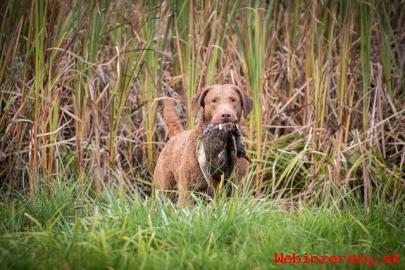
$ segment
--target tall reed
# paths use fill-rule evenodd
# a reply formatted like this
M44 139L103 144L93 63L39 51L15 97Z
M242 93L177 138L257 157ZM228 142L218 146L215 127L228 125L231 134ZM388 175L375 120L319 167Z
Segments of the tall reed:
M179 115L190 128L194 125L194 116L191 111L192 96L205 86L214 83L235 83L254 98L254 109L247 122L249 153L252 161L247 183L252 182L257 195L321 202L330 200L352 190L369 207L374 196L390 201L403 199L405 151L404 142L404 50L404 3L400 1L383 2L379 1L272 1L268 3L257 1L209 1L201 2L179 1L105 1L72 2L35 0L31 1L5 1L1 2L0 71L0 174L3 188L17 188L34 192L42 183L53 189L53 181L62 175L75 177L81 184L91 178L97 191L101 191L105 185L147 191L156 158L163 142L167 137L159 103L160 98L169 95L179 100Z

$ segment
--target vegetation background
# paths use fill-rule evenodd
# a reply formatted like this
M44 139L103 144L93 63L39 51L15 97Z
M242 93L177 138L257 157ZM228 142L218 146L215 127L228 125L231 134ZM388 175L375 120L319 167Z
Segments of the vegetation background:
M63 252L72 249L78 243L93 256L105 258L105 266L130 265L153 267L153 262L186 267L212 260L214 269L219 258L210 256L226 247L222 264L226 268L239 257L241 268L271 264L272 248L263 253L270 244L282 249L282 244L264 240L253 250L254 237L247 233L249 226L267 236L284 227L288 219L301 232L321 233L318 237L331 242L312 246L289 245L288 249L299 252L354 251L355 247L378 253L395 251L404 254L404 220L401 216L405 206L405 1L332 1L227 1L113 1L7 0L0 3L0 181L2 197L1 260L9 267L25 267L42 254L47 254L39 268L58 264L83 266L84 260ZM244 124L250 132L246 138L252 163L249 174L240 186L231 186L239 196L228 199L219 196L207 207L197 198L196 209L183 211L149 197L151 175L158 153L168 136L161 115L161 98L169 95L178 101L178 112L186 126L192 127L191 98L200 88L213 83L234 83L254 98L254 111ZM129 230L139 238L125 238L124 232L132 214L141 220ZM295 209L276 216L271 202L278 202L285 207ZM243 247L241 253L233 254L230 232ZM189 234L170 240L170 236L187 229L186 224L192 224ZM186 240L194 239L203 250L195 251ZM171 219L178 227L158 230ZM25 266L23 259L27 250L35 251ZM208 214L212 227L204 227L202 217ZM327 207L311 219L313 207ZM264 215L265 230L257 222L256 216ZM230 216L221 223L221 215L214 211L224 211ZM162 254L175 244L183 248ZM109 256L117 245L123 253ZM169 256L184 251L177 261ZM388 219L392 221L385 232L381 231ZM238 225L239 218L245 218L251 222ZM224 231L228 238L223 240L218 228ZM330 227L336 225L339 232L331 233ZM329 248L340 239L338 249ZM243 258L253 258L250 263L243 264ZM292 244L289 237L279 243ZM13 258L21 254L19 266ZM282 220L274 225L271 216ZM132 259L130 254L135 248L138 253ZM110 217L116 225L108 226ZM239 210L227 213L229 207ZM311 221L321 227L310 227ZM318 228L325 228L324 236ZM55 250L55 257L48 255Z

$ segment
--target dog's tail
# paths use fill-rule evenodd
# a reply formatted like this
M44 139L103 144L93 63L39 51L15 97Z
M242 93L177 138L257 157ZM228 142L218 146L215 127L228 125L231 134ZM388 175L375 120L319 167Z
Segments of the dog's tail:
M183 131L184 129L175 111L175 104L173 99L169 98L165 98L163 101L163 117L166 123L168 129L169 137L172 137L179 133Z

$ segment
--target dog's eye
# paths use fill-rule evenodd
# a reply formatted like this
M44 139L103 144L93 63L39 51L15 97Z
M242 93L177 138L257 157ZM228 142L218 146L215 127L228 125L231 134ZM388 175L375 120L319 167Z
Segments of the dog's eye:
M218 99L216 98L215 98L210 101L213 103L217 103Z
M236 102L236 99L232 97L231 96L230 100L232 103Z

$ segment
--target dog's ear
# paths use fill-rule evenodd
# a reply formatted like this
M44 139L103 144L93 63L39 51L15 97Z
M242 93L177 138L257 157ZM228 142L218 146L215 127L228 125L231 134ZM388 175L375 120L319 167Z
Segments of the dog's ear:
M232 87L238 92L238 93L241 99L243 113L245 120L251 111L252 111L253 107L253 99L248 95L242 91L239 87L235 86Z
M192 101L192 112L195 117L196 117L200 109L200 107L203 107L204 105L204 99L207 94L211 88L210 86L204 88L193 96Z

